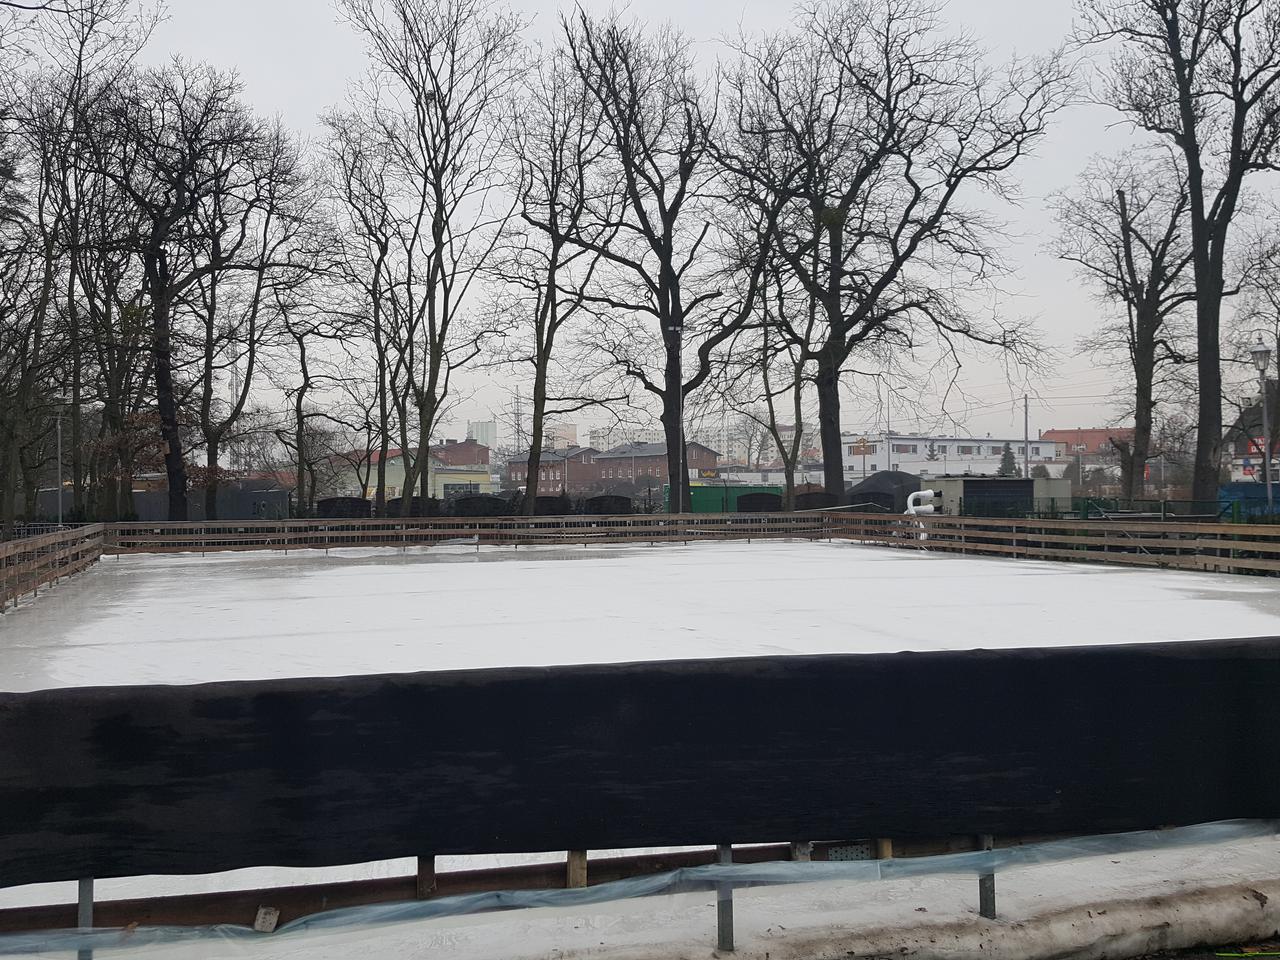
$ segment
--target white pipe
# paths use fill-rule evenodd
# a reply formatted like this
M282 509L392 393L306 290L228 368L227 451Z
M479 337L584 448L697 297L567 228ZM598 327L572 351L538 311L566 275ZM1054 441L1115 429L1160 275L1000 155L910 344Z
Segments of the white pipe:
M920 490L909 495L905 514L910 516L933 514L935 509L932 503L925 504L918 501L926 499L932 500L936 495L934 490Z

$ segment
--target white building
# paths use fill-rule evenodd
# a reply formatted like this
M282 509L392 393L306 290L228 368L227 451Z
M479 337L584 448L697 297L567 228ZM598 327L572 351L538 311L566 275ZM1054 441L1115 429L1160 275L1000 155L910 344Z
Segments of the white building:
M927 436L911 434L882 433L870 435L842 433L842 450L845 479L855 482L880 470L895 470L913 474L934 476L953 474L995 475L999 469L1005 444L1010 445L1020 472L1024 461L1024 443L1022 438L1005 438L958 436ZM1031 467L1041 463L1054 475L1061 474L1061 464L1056 464L1065 445L1054 441L1031 438L1029 442L1029 460Z
M553 449L564 449L578 446L578 425L573 423L557 423L548 426L545 431L545 442Z
M473 439L492 450L497 447L497 424L493 421L469 421L467 425L467 439Z
M611 426L594 428L589 431L589 446L601 451L606 451L625 444L636 444L665 443L665 434L661 426L643 428L616 424Z

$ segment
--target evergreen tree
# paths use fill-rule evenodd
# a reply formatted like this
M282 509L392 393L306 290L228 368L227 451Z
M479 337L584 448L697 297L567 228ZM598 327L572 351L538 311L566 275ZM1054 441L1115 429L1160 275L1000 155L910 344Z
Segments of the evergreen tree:
M1000 465L996 475L1003 477L1015 477L1019 476L1021 472L1016 461L1013 451L1009 443L1005 442L1002 452Z

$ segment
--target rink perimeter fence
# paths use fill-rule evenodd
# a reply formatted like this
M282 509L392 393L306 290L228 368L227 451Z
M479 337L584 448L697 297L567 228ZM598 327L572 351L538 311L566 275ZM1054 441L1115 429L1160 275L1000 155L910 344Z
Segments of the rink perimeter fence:
M376 547L401 548L458 545L516 547L680 543L729 540L830 539L900 548L1065 561L1082 561L1268 576L1280 575L1280 525L1146 520L1010 519L936 515L915 518L893 515L814 511L793 513L536 517L528 518L156 522L92 524L0 543L0 611L58 580L86 568L102 555L273 550L279 551Z

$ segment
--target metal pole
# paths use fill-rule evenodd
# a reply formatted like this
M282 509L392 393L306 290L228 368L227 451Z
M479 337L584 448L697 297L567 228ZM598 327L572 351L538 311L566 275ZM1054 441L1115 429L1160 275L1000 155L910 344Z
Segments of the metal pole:
M683 340L683 328L681 323L676 329L679 375L677 379L678 449L676 453L679 472L678 513L683 514L685 510L684 488L687 483L685 449L685 430L683 420L683 375L682 362Z
M87 930L93 928L94 886L94 880L90 878L83 878L78 881L77 917L77 928ZM93 952L91 948L83 948L77 951L77 960L92 960Z
M62 478L63 463L62 448L62 409L60 404L56 420L57 446L57 497L58 501L57 512L57 520L60 528L63 523L63 514L62 493L63 489Z
M731 952L735 950L734 942L732 884L722 883L717 886L717 950L724 952ZM718 864L727 865L732 863L732 845L717 845Z
M979 876L979 913L984 919L996 919L995 892L995 873L984 873ZM993 850L994 838L990 835L980 835L980 847L985 851Z
M1267 508L1269 517L1274 516L1274 506L1271 467L1272 449L1267 398L1267 370L1259 370L1260 386L1260 399L1262 410L1262 458L1266 489Z

